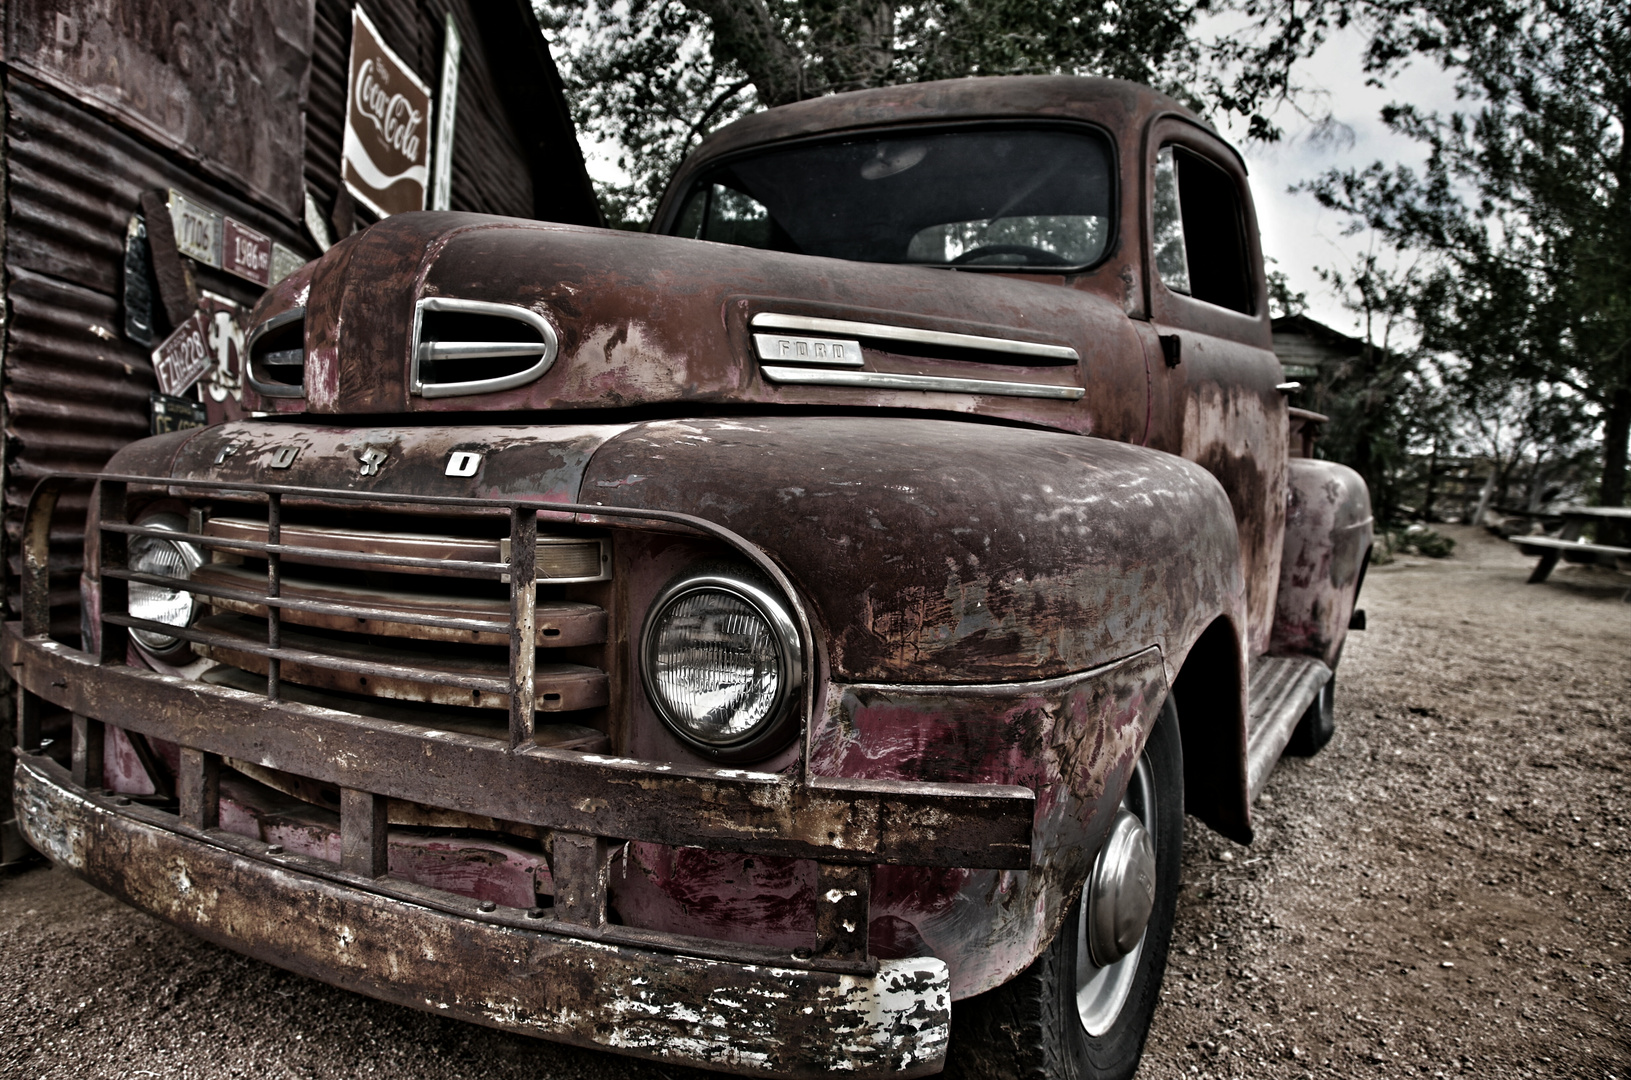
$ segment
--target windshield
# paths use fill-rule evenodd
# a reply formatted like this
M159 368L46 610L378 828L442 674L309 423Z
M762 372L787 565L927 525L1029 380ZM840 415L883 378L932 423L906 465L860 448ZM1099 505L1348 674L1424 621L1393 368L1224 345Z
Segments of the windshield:
M753 247L873 262L1052 269L1085 267L1101 258L1110 237L1111 155L1103 137L1084 129L967 129L934 133L896 133L803 144L739 159L707 172L694 182L668 232L675 235Z

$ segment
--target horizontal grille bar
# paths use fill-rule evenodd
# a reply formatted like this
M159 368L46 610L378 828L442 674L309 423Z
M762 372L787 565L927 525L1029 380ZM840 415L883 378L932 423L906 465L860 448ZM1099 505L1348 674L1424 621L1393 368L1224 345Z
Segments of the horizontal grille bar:
M355 529L281 523L280 543L324 552L344 552L483 562L501 561L499 539L421 533L397 534ZM224 541L267 543L268 526L265 521L228 517L212 517L203 524L203 534Z
M288 546L339 553L369 553L371 557L394 556L453 561L510 562L508 538L489 539L420 533L404 534L304 525L282 525L279 542L285 546L284 557L290 561L330 566L332 556L294 556ZM563 583L604 579L610 555L599 538L542 536L537 539L536 570L541 579ZM234 542L265 543L269 532L264 522L233 518L213 518L204 524L203 534ZM422 569L436 572L435 566Z
M126 628L147 630L156 634L179 638L195 645L224 649L236 653L369 676L402 679L498 694L508 694L509 682L504 678L452 672L438 672L407 665L351 659L330 654L280 646L274 647L239 635L222 633L212 629L201 629L208 620L190 627L180 627L117 613L103 613L103 621Z
M349 692L445 705L496 708L508 706L508 659L445 649L416 652L350 638L327 637L283 625L279 648L291 648L327 658L320 665L281 656L283 677L292 682ZM535 663L531 680L538 712L573 711L607 704L609 679L600 669L574 663ZM206 646L209 657L261 674L259 660L274 658L264 654L265 623L233 613L208 617L195 625L222 637ZM497 683L499 688L469 687L485 696L445 692L442 688L461 686L450 679L473 676ZM348 664L376 664L377 673L351 669Z
M270 604L283 610L287 621L338 630L507 646L511 627L508 603L502 600L400 592L385 594L367 588L285 577L280 582L280 595ZM215 606L264 617L267 605L264 574L220 563L204 565L184 582L165 578L166 585L213 597ZM596 605L566 601L539 601L535 608L535 638L537 646L557 648L602 643L607 639L608 613Z
M299 561L313 562L325 560L337 565L368 567L396 567L409 569L444 570L450 574L502 578L509 573L509 563L444 559L336 551L332 549L245 540L229 540L198 533L151 528L121 523L106 522L100 527L105 531L140 537L154 537L171 541L183 541L214 549L261 555L274 555Z
M473 619L410 613L400 610L311 600L288 596L270 597L259 591L217 584L197 577L187 579L111 568L102 571L104 577L151 585L216 598L232 600L259 608L262 615L266 606L283 609L404 623L459 630L508 634L510 629L509 621ZM286 579L282 587L287 589L291 586ZM263 581L264 575L253 575Z

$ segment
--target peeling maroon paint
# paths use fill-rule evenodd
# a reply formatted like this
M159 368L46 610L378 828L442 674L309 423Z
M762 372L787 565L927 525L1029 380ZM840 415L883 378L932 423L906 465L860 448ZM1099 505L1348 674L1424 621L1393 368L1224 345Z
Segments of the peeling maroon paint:
M1032 872L1018 872L879 866L874 877L873 922L893 941L913 943L950 963L954 996L961 998L998 985L1028 965L1057 930L1088 871L1087 853L1095 852L1167 693L1160 653L1153 649L1097 670L1038 683L977 686L832 685L827 710L813 740L811 767L818 774L886 779L920 778L939 782L1021 784L1038 792Z
M1174 673L1189 643L1220 613L1237 615L1241 587L1229 504L1212 476L1179 458L1105 440L923 419L768 417L734 420L663 421L638 425L603 444L585 474L583 499L612 506L678 509L728 524L778 558L804 590L828 627L834 677L845 680L969 683L1047 677L1090 668L1125 654L1127 640L1160 644ZM602 483L639 468L639 485L608 487Z
M1285 554L1278 591L1272 650L1279 655L1312 655L1334 668L1341 652L1373 532L1369 501L1363 480L1349 468L1323 460L1296 458L1288 462L1287 477L1289 490Z

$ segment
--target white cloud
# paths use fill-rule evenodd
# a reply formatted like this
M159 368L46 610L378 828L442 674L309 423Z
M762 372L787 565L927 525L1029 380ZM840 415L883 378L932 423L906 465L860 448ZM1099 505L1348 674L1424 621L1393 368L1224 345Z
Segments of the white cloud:
M1265 256L1275 258L1295 290L1308 292L1310 316L1349 333L1358 329L1358 320L1319 279L1314 268L1348 268L1371 244L1368 235L1343 236L1343 216L1324 209L1309 194L1289 194L1287 188L1334 168L1363 167L1379 159L1389 167L1401 163L1419 167L1426 157L1421 145L1391 132L1380 122L1381 109L1390 102L1411 103L1426 111L1450 112L1457 107L1452 76L1429 62L1418 61L1383 88L1366 85L1361 59L1367 40L1363 31L1352 27L1333 36L1298 72L1303 82L1324 96L1307 111L1316 115L1328 108L1334 118L1351 132L1352 140L1313 139L1309 122L1285 108L1277 119L1289 135L1278 144L1247 144L1242 126L1223 132L1239 146L1248 163Z

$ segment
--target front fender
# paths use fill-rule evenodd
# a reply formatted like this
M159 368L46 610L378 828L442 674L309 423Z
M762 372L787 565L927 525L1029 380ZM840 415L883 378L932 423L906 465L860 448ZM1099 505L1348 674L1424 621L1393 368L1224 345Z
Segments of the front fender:
M1192 463L1164 453L1088 437L931 419L779 418L647 422L613 437L596 451L585 474L580 502L687 512L716 520L763 547L793 578L825 640L830 680L811 725L809 768L818 775L1027 785L1038 793L1032 868L1027 874L879 866L874 879L871 937L878 956L934 954L948 963L955 998L982 992L1026 968L1058 931L1116 808L1146 736L1190 648L1210 624L1244 625L1244 596L1233 513L1218 481ZM771 902L813 886L813 867L778 867L773 897L761 880L771 869L643 849L633 854L639 868L617 882L618 902L670 929L738 918L745 910L774 924ZM1215 721L1240 723L1240 702L1230 700ZM1239 762L1202 762L1237 779ZM797 935L793 923L761 931Z
M835 681L954 684L1032 680L1085 671L1154 644L1160 647L1172 679L1193 641L1220 614L1243 626L1243 590L1233 514L1218 481L1195 464L1165 453L1089 437L946 420L881 417L777 417L649 422L619 433L594 452L580 491L581 502L687 512L715 520L765 548L799 584L824 628Z

